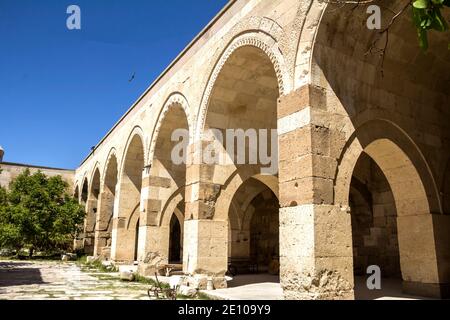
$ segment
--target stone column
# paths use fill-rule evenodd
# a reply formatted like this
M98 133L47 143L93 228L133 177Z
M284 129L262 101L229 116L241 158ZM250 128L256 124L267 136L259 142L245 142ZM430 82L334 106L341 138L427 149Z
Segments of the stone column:
M408 294L437 298L448 298L450 294L450 216L447 215L427 213L423 214L415 214L414 212L409 215L397 217L397 226L398 230L400 259L403 281L403 291Z
M110 259L110 255L103 256L102 250L106 247L110 247L111 243L111 228L114 206L114 194L109 191L104 191L99 194L98 208L98 212L96 222L95 235L95 239L94 256L98 257L101 256L106 259Z
M113 218L112 242L111 249L111 260L117 263L131 263L133 259L134 254L131 249L126 246L127 243L123 241L124 236L126 233L126 217L119 217L115 214Z
M140 237L139 242L138 258L139 262L139 270L140 274L148 276L153 275L158 271L159 266L168 264L168 237L164 236L170 232L167 227L160 226L158 221L161 215L163 202L164 199L159 199L160 189L167 189L171 187L171 180L167 178L155 176L146 173L143 177L143 185L141 195Z
M194 159L197 161L190 161L187 168L186 205L186 219L184 223L183 262L183 271L191 275L196 283L195 286L203 289L206 288L206 280L208 276L213 277L215 288L221 288L226 287L226 282L224 276L227 270L228 252L227 244L228 238L228 222L214 219L215 208L216 202L221 190L221 185L214 183L214 173L216 166L201 163L200 159ZM197 145L190 145L190 157L195 157L194 154L199 150Z
M97 199L89 199L86 203L86 216L84 224L84 235L83 246L85 254L90 255L94 254L95 230L96 221L97 203Z
M349 212L333 205L333 182L336 165L335 144L333 139L344 139L341 135L326 126L322 120L326 117L324 93L320 89L310 86L305 86L290 94L280 98L278 109L279 155L280 229L280 276L285 298L290 299L353 299L354 295L351 218Z

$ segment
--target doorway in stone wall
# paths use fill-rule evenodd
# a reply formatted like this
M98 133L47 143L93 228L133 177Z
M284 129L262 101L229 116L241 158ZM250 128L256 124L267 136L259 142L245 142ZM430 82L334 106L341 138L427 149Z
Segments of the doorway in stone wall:
M278 215L279 209L279 204L277 198L270 190L266 190L258 195L252 200L251 205L254 209L250 224L250 256L257 265L258 269L257 271L261 273L268 273L274 275L279 275L279 219Z
M138 219L135 228L135 234L134 251L134 261L138 261L138 257L139 239L139 235L140 223L140 219Z
M179 220L175 213L173 214L170 222L170 228L169 251L169 264L182 264L182 251L181 240L182 242L181 233L181 225Z
M271 282L279 283L279 200L272 190L262 182L254 178L250 178L239 187L232 199L229 211L229 243L228 274L234 279L228 283L229 287L239 286L247 284Z

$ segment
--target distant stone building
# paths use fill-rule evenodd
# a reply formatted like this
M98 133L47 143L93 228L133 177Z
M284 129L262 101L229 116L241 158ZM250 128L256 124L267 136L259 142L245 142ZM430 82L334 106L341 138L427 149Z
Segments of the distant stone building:
M4 150L0 145L0 164L3 160L4 152Z
M13 180L25 170L29 169L31 173L36 173L34 172L40 171L50 177L55 176L61 176L63 180L69 184L69 190L73 190L74 182L75 170L62 169L22 164L17 163L3 162L3 157L5 152L0 146L0 186L8 188L9 184Z

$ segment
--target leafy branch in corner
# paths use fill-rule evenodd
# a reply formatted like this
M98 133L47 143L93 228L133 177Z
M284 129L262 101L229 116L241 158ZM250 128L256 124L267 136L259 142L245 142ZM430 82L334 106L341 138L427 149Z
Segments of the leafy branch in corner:
M449 25L442 13L445 7L450 7L450 0L408 0L405 5L400 11L396 12L388 25L384 29L380 31L380 35L386 34L389 32L389 28L393 25L397 18L401 16L411 5L412 9L412 16L414 25L417 30L418 38L420 47L424 50L428 50L428 31L433 30L441 32L449 31ZM330 4L336 4L343 5L350 4L355 5L355 7L362 5L375 4L378 0L326 0L322 2ZM450 43L447 48L450 50Z
M422 49L427 50L428 46L428 30L434 30L442 32L448 31L449 29L448 23L442 15L442 10L446 7L450 7L450 0L416 0L412 1L412 8L413 22L417 30L419 40L419 44ZM450 45L449 43L448 49L450 49Z
M397 12L393 12L393 16L386 27L379 31L379 35L373 42L366 53L366 55L376 53L380 55L381 61L381 69L383 71L384 59L389 41L389 30L399 17L402 16L411 6L412 18L413 24L417 31L418 40L420 48L425 52L428 48L428 32L432 30L441 32L445 32L449 30L449 26L442 13L444 9L450 7L450 0L408 0L402 8ZM361 5L376 4L377 0L327 0L326 3L344 5L349 4L354 5L353 9ZM384 45L380 48L376 45L384 38ZM450 50L450 43L447 48Z

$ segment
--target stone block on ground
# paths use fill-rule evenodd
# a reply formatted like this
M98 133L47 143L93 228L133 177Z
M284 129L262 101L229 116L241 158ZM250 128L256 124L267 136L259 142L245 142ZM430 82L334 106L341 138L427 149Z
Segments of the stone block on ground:
M169 279L169 284L170 288L176 288L182 284L184 280L184 277L182 276L171 276Z
M96 259L94 256L93 256L89 256L86 258L86 262L88 263L92 263L97 260Z
M197 294L197 289L184 285L183 285L179 287L178 292L180 294L184 296L191 297L195 297Z
M129 271L121 271L120 274L120 279L123 281L130 281L130 282L134 280L135 278L135 276L133 272Z
M69 258L70 261L76 261L78 256L76 255L78 254L72 253L66 253L66 254Z

